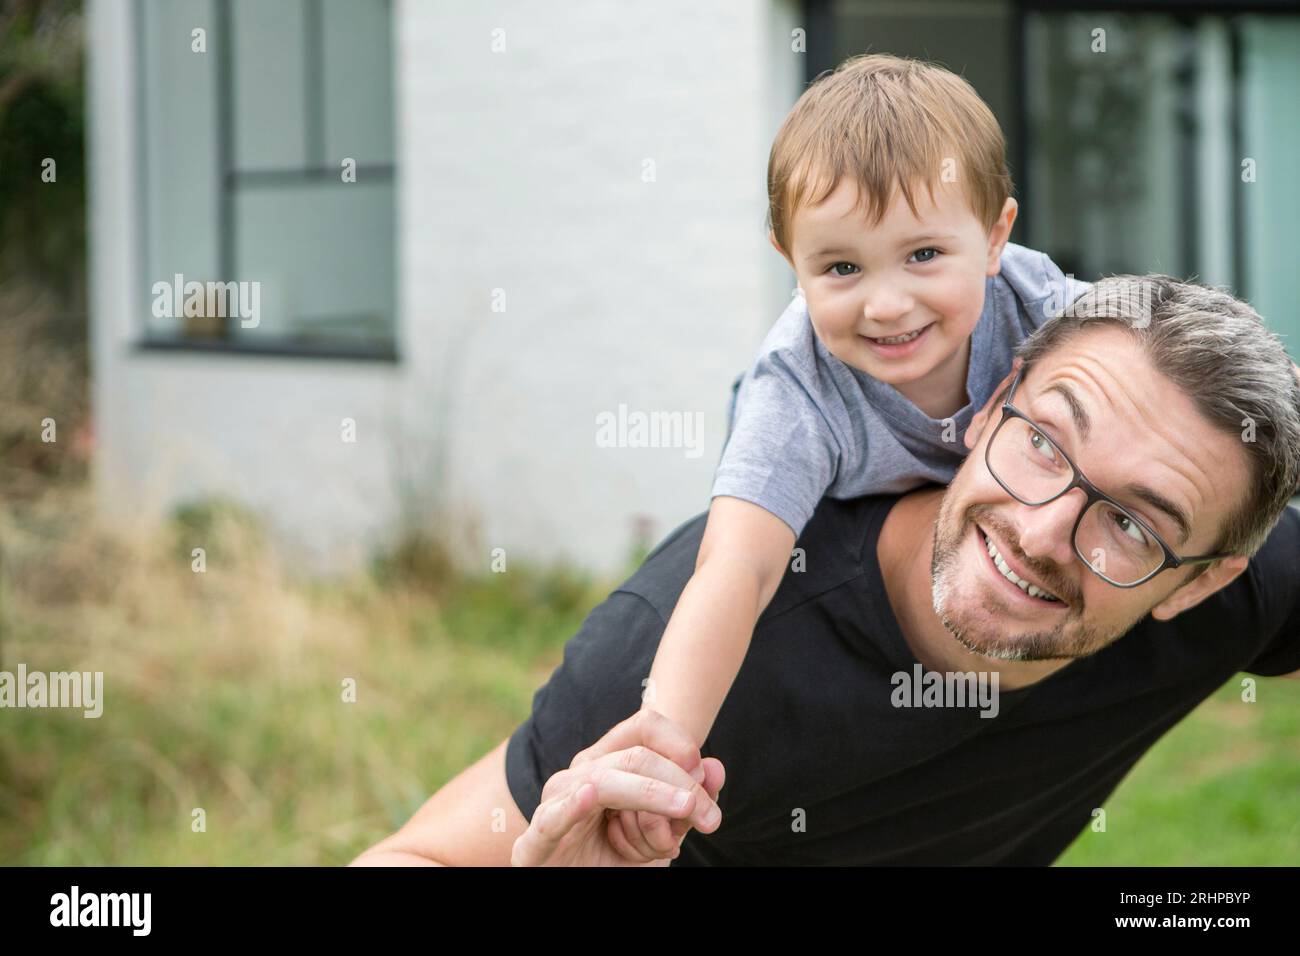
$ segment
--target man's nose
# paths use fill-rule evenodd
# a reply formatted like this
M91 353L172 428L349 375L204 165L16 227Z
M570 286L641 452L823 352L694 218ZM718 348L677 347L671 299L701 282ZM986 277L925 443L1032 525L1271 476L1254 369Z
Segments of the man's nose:
M1083 490L1075 488L1069 493L1048 503L1037 506L1019 505L1018 519L1020 548L1028 557L1053 561L1061 567L1068 567L1075 559L1072 537L1073 528L1081 507L1086 499Z
M906 291L893 284L877 284L869 290L863 309L864 318L871 321L886 323L895 321L907 315L914 307L914 300Z

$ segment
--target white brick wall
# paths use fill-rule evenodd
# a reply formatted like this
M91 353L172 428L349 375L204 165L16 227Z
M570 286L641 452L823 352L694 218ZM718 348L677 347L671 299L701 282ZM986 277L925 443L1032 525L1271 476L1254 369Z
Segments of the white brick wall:
M410 0L400 5L400 70L405 119L400 152L405 203L401 237L404 306L421 376L454 381L448 495L458 511L479 516L482 548L559 555L608 568L626 554L634 514L653 517L658 535L707 507L710 479L721 447L730 382L749 362L764 330L782 310L787 270L766 241L764 175L772 135L798 92L802 68L770 24L784 10L761 0L720 3L514 2L456 6ZM699 458L687 458L682 449L598 448L595 441L596 416L623 403L631 409L701 412L706 438ZM506 314L489 311L493 288L507 291ZM656 182L642 182L644 159L654 161ZM494 30L503 30L505 51L492 52Z
M407 0L396 1L400 365L128 352L134 310L147 307L146 290L137 289L135 143L130 134L135 100L126 84L131 46L124 3L93 0L90 83L95 95L92 207L95 398L101 448L95 473L105 512L134 523L200 491L233 490L269 516L282 535L326 566L350 565L406 519L396 486L407 482L423 515L442 502L467 563L486 568L490 548L503 547L511 557L569 558L591 567L614 570L628 552L633 516L649 515L657 537L707 506L710 479L723 439L729 386L785 303L793 278L766 241L764 175L771 137L801 88L802 58L788 51L793 4L782 0L734 0L722 3L502 2L476 4ZM622 403L634 410L700 412L706 438L699 458L673 448L597 448L596 416ZM358 444L339 442L339 419L358 418ZM490 311L492 289L505 289L507 312ZM657 182L642 182L644 159L654 160ZM504 30L506 51L490 52L496 28Z

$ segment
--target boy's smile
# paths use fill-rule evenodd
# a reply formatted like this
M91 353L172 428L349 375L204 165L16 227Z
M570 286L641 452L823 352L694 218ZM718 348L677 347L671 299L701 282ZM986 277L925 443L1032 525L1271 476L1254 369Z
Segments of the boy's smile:
M972 212L963 190L955 183L938 183L932 198L925 188L912 189L917 208L915 215L897 188L879 223L869 222L855 181L845 176L822 202L796 210L792 223L793 256L787 256L800 281L815 331L828 350L841 361L893 386L933 419L948 417L967 403L965 384L971 334L983 309L986 278L1000 271L1000 257L1016 214L1016 201L1009 198L993 230L986 230Z

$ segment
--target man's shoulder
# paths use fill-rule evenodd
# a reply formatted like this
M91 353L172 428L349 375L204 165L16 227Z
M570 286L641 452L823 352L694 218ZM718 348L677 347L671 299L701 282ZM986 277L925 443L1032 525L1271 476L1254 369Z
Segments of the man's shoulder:
M706 511L682 523L654 547L634 573L620 586L619 590L640 597L666 621L683 589L693 574L708 515Z
M874 495L852 499L822 498L796 541L786 573L763 617L770 617L815 595L860 577L865 563L876 561L875 545L886 516L901 495ZM676 527L647 557L637 571L620 586L619 590L640 597L666 622L694 570L707 519L705 512Z
M1248 579L1247 590L1258 594L1268 603L1284 605L1287 610L1293 610L1300 601L1300 509L1290 504L1273 527L1261 548L1251 559L1246 572L1240 577ZM1300 641L1300 633L1294 636Z

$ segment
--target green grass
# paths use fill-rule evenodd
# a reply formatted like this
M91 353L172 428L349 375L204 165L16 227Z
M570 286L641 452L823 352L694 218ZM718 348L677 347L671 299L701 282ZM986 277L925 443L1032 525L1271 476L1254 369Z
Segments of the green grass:
M1293 865L1300 860L1300 681L1256 677L1256 702L1242 702L1240 680L1251 675L1239 675L1204 702L1144 756L1106 804L1105 832L1085 829L1058 861L1059 865L1088 866L1176 865L1181 866Z
M559 661L564 643L610 587L565 570L528 568L512 561L508 573L467 578L455 574L435 548L420 547L376 561L371 571L342 580L303 580L282 569L250 522L221 508L182 511L163 536L128 542L99 531L80 499L0 523L0 669L104 670L104 716L94 721L67 710L0 710L0 862L13 864L116 865L341 864L398 828L433 791L508 735L529 712L532 695ZM1258 703L1242 704L1236 683L1226 686L1148 753L1108 803L1106 833L1083 832L1060 861L1063 865L1292 864L1300 858L1300 682L1260 679ZM190 571L189 547L208 546L208 571ZM342 701L343 679L356 680L357 702ZM206 832L190 827L195 807L206 811Z

